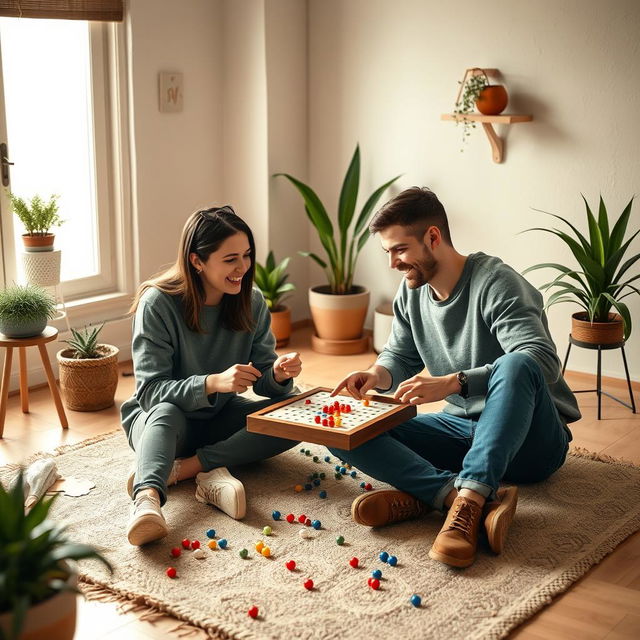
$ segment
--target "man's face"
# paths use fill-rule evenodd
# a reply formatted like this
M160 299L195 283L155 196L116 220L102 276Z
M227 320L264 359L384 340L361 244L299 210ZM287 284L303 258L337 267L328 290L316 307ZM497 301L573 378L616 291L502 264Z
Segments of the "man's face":
M403 273L409 288L416 289L431 281L438 271L438 262L429 248L425 243L424 239L429 237L427 231L424 236L419 238L411 234L411 229L398 225L394 225L379 232L382 248L389 256L389 267Z

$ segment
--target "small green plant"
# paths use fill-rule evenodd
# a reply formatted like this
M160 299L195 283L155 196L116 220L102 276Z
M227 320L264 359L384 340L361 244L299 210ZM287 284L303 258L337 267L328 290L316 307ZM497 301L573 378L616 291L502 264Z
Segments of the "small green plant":
M286 282L288 275L286 271L290 260L289 256L285 258L277 265L273 251L270 251L264 266L256 262L255 280L255 284L262 292L268 307L270 311L279 311L287 293L292 293L295 289L295 285Z
M66 562L89 558L98 559L112 571L111 564L91 546L70 542L65 534L65 528L49 519L49 513L57 494L51 498L43 496L38 499L29 511L25 512L23 471L20 471L17 481L11 489L5 489L0 483L0 613L11 612L12 625L7 636L0 630L0 640L12 640L18 638L30 607L63 591L74 590L69 584L70 569Z
M52 319L56 313L56 306L54 298L40 287L33 285L12 285L0 292L0 320L15 325L29 324L44 319Z
M588 239L572 224L561 216L538 210L563 222L574 232L576 240L570 235L557 229L541 228L532 228L524 231L544 231L555 235L565 241L578 263L578 269L555 263L543 263L534 265L524 270L523 275L531 271L546 268L554 269L561 272L555 279L538 287L542 291L556 290L548 297L545 309L555 304L566 302L576 303L583 308L590 322L608 322L611 308L615 308L623 320L625 341L629 338L632 328L631 315L627 305L620 300L634 294L640 295L640 290L631 284L640 278L640 273L631 277L626 273L640 258L639 252L622 262L628 247L640 232L640 228L625 241L624 237L630 217L633 197L629 202L611 229L606 205L600 196L597 220L583 195L586 211L589 234Z
M68 340L62 340L66 343L73 349L74 353L73 358L78 359L93 359L103 356L97 348L98 342L98 336L104 325L104 323L98 327L86 327L80 330L71 328L72 339Z
M467 137L471 135L471 129L476 128L476 122L469 120L467 116L475 111L475 103L483 89L489 85L489 80L483 69L471 69L459 83L461 87L455 107L454 114L462 117L463 131L463 144Z
M24 199L16 196L12 193L8 192L9 197L13 211L20 220L24 226L28 235L37 236L47 235L51 227L56 226L60 226L64 222L58 215L59 208L57 202L59 195L52 195L47 203L37 194L32 197L29 203Z
M333 225L322 202L312 188L288 174L280 173L274 175L286 177L296 188L304 200L306 214L318 233L319 238L328 258L328 263L312 252L298 252L303 256L310 257L325 271L332 294L352 294L353 280L358 255L366 243L370 235L367 225L370 215L383 192L401 176L396 176L375 190L367 200L355 221L355 225L350 233L350 228L355 216L355 208L358 197L360 174L360 152L358 144L344 178L339 200L338 215L339 241L335 241Z

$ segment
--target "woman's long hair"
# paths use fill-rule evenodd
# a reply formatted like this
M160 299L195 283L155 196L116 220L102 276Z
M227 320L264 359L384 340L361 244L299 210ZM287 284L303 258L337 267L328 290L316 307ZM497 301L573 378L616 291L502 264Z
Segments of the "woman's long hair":
M187 326L192 330L201 333L200 313L205 301L205 292L201 278L192 264L189 257L194 252L202 262L206 262L211 254L219 248L223 241L239 232L245 233L249 241L251 253L251 266L243 277L240 294L234 295L224 294L220 304L220 314L222 326L233 331L251 331L254 327L251 303L255 266L255 245L253 235L248 225L236 214L231 206L222 206L194 212L185 223L180 240L178 256L175 263L167 270L142 283L134 299L130 312L135 312L142 295L147 289L154 287L167 294L180 297Z

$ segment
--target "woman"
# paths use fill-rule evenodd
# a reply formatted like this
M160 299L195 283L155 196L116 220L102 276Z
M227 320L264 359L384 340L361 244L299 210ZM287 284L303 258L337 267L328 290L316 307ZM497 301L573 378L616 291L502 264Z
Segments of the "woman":
M244 486L226 470L227 466L245 464L274 456L294 446L294 441L246 432L246 415L278 401L292 391L293 380L302 370L298 352L277 357L270 327L270 314L260 292L253 289L255 247L251 230L230 206L194 212L187 221L182 232L177 260L171 268L141 286L131 309L135 312L132 349L137 391L122 406L122 423L131 447L136 451L136 465L127 485L134 504L127 532L129 543L139 545L164 537L169 532L160 507L166 502L167 485L196 476L196 499L214 505L235 519L243 518L246 508ZM268 400L252 401L236 396L250 388Z

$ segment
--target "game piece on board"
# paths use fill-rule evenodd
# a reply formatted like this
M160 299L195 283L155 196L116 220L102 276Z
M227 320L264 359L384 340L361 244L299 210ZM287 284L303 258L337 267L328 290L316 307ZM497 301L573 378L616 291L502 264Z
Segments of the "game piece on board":
M178 547L173 547L170 552L170 555L173 557L179 557L181 554L181 549Z
M191 543L191 549L194 550L199 549L201 545L200 541L198 540L193 540Z
M215 529L211 528L206 531L206 536L211 539L215 538L216 534L216 533Z
M295 519L295 518L294 514L290 513L285 518L288 523L293 523Z
M311 526L312 522L310 518L306 518L305 522L303 523L307 526Z
M371 491L372 489L372 485L370 483L366 483L364 487L365 490L367 491Z
M379 555L379 558L381 561L386 563L389 557L389 555L386 551L382 551Z
M377 590L378 590L380 586L380 582L378 579L374 578L370 578L369 581L369 585L372 589Z
M169 567L166 571L166 575L170 578L172 578L172 579L177 577L177 570L173 567Z
M344 544L345 540L345 538L341 535L336 538L336 543L340 546L342 546Z
M316 530L319 530L321 527L321 521L320 521L316 519L317 520L315 520L311 522L311 526Z
M364 398L362 401L362 405L366 407L368 407L370 406L370 402L368 398Z
M352 557L349 561L350 566L354 568L357 568L359 565L359 561L357 557Z
M265 546L263 541L259 540L255 545L255 550L260 553L264 547Z
M266 557L270 557L271 555L271 551L269 547L267 546L266 546L262 548L261 552L262 556Z
M295 561L291 560L290 560L285 563L286 568L290 571L292 571L295 569L296 565Z
M313 485L317 487L318 486L320 485L320 479L318 478L313 480Z
M317 463L318 461L319 463L319 459L318 456L313 456L313 462Z
M342 475L346 475L346 473L347 471L345 467L340 467L340 469L339 470Z
M308 448L306 451L305 449L305 454L306 456L310 456L311 454L311 452Z
M324 490L323 490L318 493L320 494L318 494L321 499L323 499L327 498L327 492Z
M280 520L281 516L281 514L279 511L275 510L272 512L272 516L273 520Z
M304 524L307 518L306 515L302 514L298 517L298 521L303 524Z
M298 484L294 487L295 492L302 492L304 487L302 485Z
M305 404L311 404L311 401L308 397L305 401Z
M360 488L363 488L364 489L366 484L363 480L360 484Z
M221 549L225 549L226 548L228 543L226 539L223 538L218 541L218 545Z
M324 472L320 472L319 476L321 480L322 479L325 479L326 475Z
M321 417L320 415L316 415L314 418L314 422L317 424L321 424Z
M324 461L328 463L332 460L331 459L330 456L325 456Z
M396 566L398 561L397 557L392 555L388 557L387 563L391 566Z
M340 480L342 479L342 474L339 472L335 472L334 475L335 479Z
M263 529L263 534L267 536L270 536L272 533L272 528L269 526L265 526Z
M239 555L242 559L246 559L248 556L248 550L245 548L244 548L239 551Z
M248 612L248 616L254 619L258 617L259 611L258 607L254 605L249 608Z
M309 579L305 581L304 584L305 589L309 590L313 590L314 586L313 580Z
M182 544L181 542L183 548L188 550L190 548L191 542L189 539L186 538L182 540Z
M217 544L216 540L213 540L213 539L208 542L208 546L211 550L215 550L217 548Z
M357 474L358 473L354 470L350 472L350 476L353 478L356 478Z
M206 555L202 548L197 547L199 548L194 549L192 553L193 556L197 559L204 559Z
M372 577L378 579L380 579L382 576L382 571L379 569L377 569L372 572Z
M418 594L413 594L410 599L411 604L415 607L420 607L421 605L421 598Z

